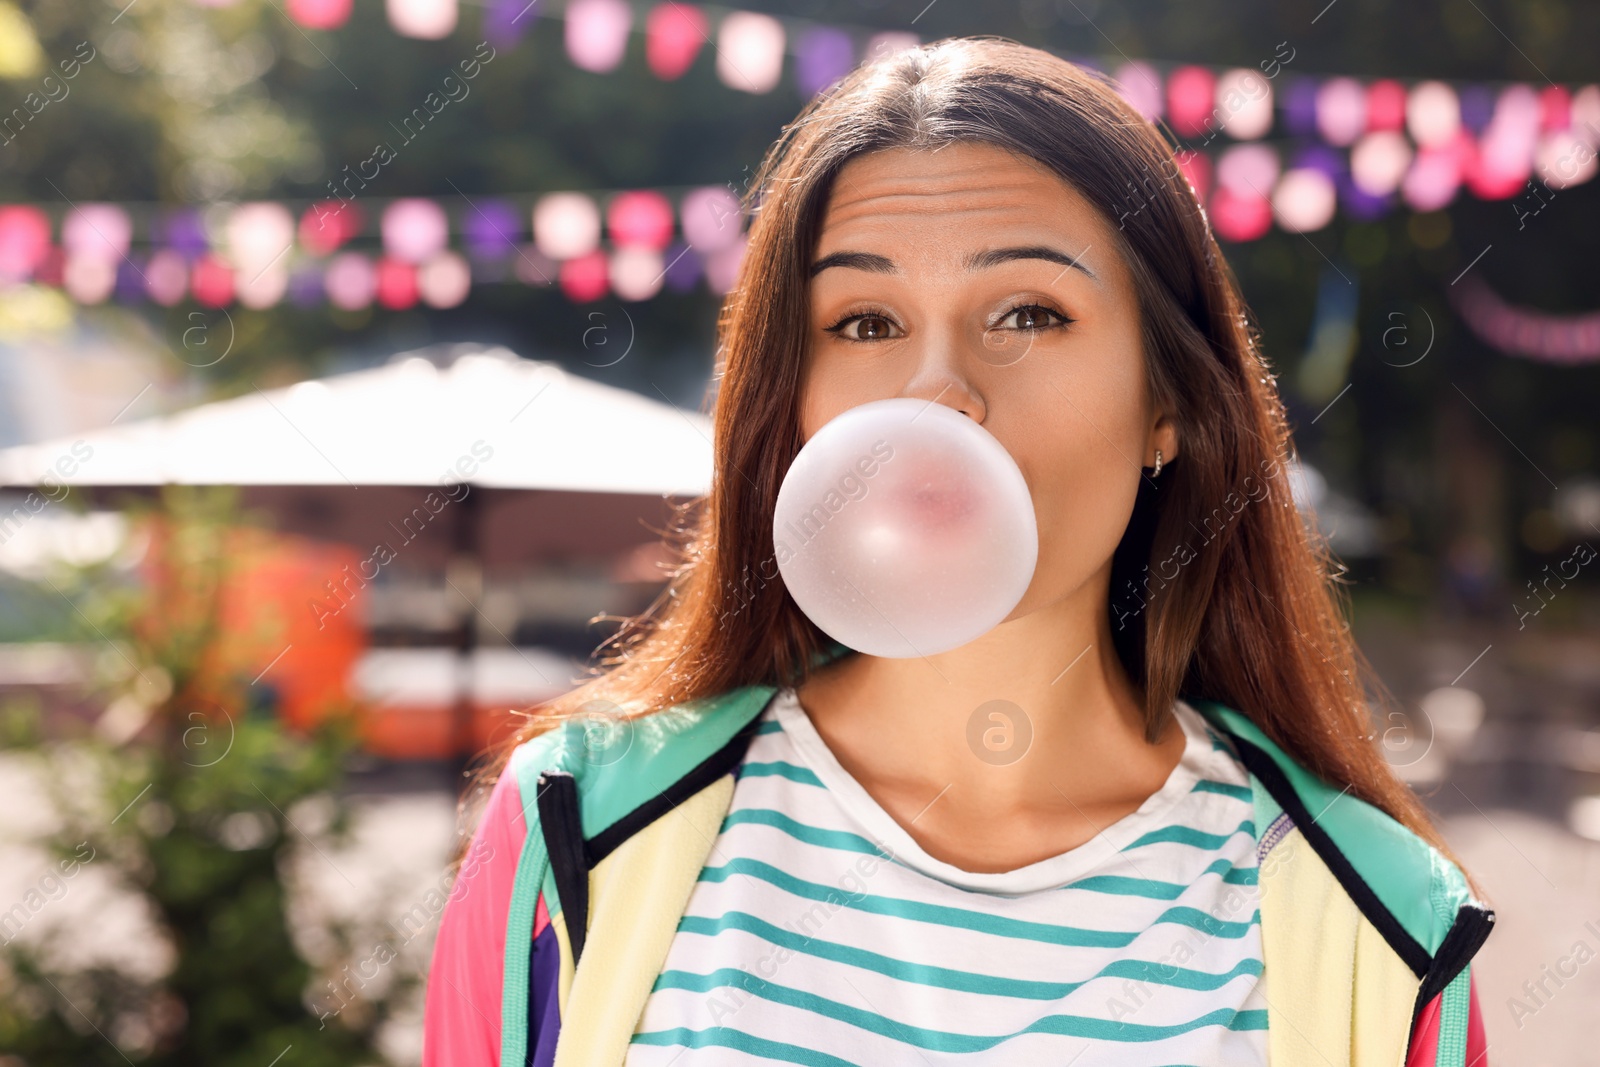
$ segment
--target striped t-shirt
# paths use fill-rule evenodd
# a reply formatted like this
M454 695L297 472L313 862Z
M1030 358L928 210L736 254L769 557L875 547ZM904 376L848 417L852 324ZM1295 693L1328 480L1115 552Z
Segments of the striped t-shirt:
M1239 1065L1266 1064L1266 1013L1251 788L1232 749L1191 706L1179 701L1175 709L1187 747L1167 781L1138 808L1078 848L1005 873L970 873L929 856L835 759L789 688L766 709L736 780L732 802L632 1037L626 1067L771 1064L842 1065L866 1064Z

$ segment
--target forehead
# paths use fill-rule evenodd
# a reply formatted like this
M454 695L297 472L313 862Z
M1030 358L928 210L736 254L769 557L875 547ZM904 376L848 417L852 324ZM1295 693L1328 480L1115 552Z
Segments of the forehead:
M926 263L964 260L972 250L999 245L1057 243L1076 255L1090 249L1085 262L1110 265L1117 257L1112 226L1079 192L1043 164L992 145L976 142L956 142L937 149L898 148L875 151L853 158L842 167L830 191L816 254L892 246L902 251L895 259L920 260Z

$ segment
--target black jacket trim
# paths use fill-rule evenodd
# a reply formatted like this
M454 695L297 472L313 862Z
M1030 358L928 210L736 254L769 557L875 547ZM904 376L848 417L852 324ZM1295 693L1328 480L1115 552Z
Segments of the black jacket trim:
M588 914L588 877L590 866L585 859L577 786L574 778L569 772L546 770L538 779L537 804L541 826L568 935L574 965L580 956L585 942Z
M1454 922L1444 938L1418 991L1412 1015L1412 1030L1425 1007L1465 968L1492 931L1496 916L1492 910L1471 904L1461 906Z
M635 834L724 775L734 770L742 761L766 709L779 694L775 691L760 711L721 748L660 793L644 802L585 843L586 858L591 868L599 863Z
M1365 881L1323 828L1318 826L1282 770L1270 756L1248 740L1230 733L1244 764L1266 787L1270 793L1292 820L1350 897L1391 947L1419 978L1424 978L1436 964L1436 959L1410 934Z

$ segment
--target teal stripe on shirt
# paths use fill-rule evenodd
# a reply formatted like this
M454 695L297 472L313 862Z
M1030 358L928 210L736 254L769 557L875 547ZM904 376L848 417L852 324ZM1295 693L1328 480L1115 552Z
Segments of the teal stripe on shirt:
M1245 818L1234 830L1227 834L1210 833L1179 825L1167 826L1147 833L1122 848L1123 852L1153 844L1170 842L1189 845L1211 851L1220 849L1232 835L1247 833L1254 839L1255 831L1253 819Z
M868 894L854 898L841 887L823 885L800 879L762 861L737 857L720 866L705 866L699 881L723 882L735 875L748 875L798 896L841 907L985 933L1053 944L1104 947L1123 947L1143 931L1107 931L1032 922L984 912ZM1239 938L1246 936L1253 922L1226 922L1193 907L1169 908L1154 919L1152 924L1167 923L1194 928L1216 937Z
M736 773L739 778L752 777L778 776L798 783L815 786L821 789L822 783L811 770L785 761L772 761L770 762L746 762L739 767Z
M1243 801L1253 801L1253 790L1248 786L1221 782L1209 779L1201 779L1194 787L1192 791L1199 793L1214 793L1228 796Z
M631 1038L634 1044L674 1047L700 1048L713 1047L730 1048L763 1058L802 1065L802 1067L858 1067L851 1062L814 1050L805 1049L791 1044L765 1039L725 1026L719 1026L705 1030L692 1030L684 1027L636 1034Z
M1124 876L1103 875L1087 877L1066 885L1062 889L1085 890L1113 894L1171 900L1177 899L1192 886L1186 884ZM1218 873L1225 884L1257 885L1258 868L1254 867L1235 867L1230 860L1223 858L1214 861L1196 876L1196 881L1204 875Z
M721 830L725 832L731 825L754 824L770 826L781 830L794 839L823 847L890 858L889 853L865 837L851 832L826 829L802 823L781 812L764 808L745 808L732 811L724 819Z
M1029 1000L1050 1000L1065 997L1094 979L1128 979L1136 982L1193 990L1213 991L1242 975L1260 975L1263 969L1260 959L1246 958L1228 972L1218 974L1137 959L1115 959L1082 982L1049 982L1018 979L913 963L774 925L748 913L735 911L717 917L687 916L679 923L678 932L710 937L735 930L751 934L779 948L798 954L847 965L918 985ZM654 988L684 988L676 977L686 972L666 971L658 979Z
M632 1042L646 1045L700 1049L710 1047L730 1048L764 1058L811 1067L858 1067L853 1063L827 1054L781 1042L771 1041L729 1028L721 1026L705 1030L693 1030L681 1027L675 1029L635 1035ZM1242 1012L1241 1015L1265 1014L1254 1012Z
M832 830L802 823L781 812L764 808L735 809L725 818L720 830L743 824L765 825L781 830L794 839L827 848L894 859L890 853L863 836L851 832ZM1069 884L1061 888L1176 900L1189 886L1178 883L1120 876L1091 876ZM1235 868L1228 860L1216 860L1196 876L1222 872L1224 883L1256 885L1256 868Z
M728 985L762 999L839 1021L926 1050L957 1053L988 1051L1014 1038L1030 1034L1051 1034L1111 1042L1151 1042L1177 1037L1202 1027L1220 1025L1232 1030L1267 1029L1265 1010L1216 1009L1186 1022L1166 1025L1142 1024L1127 1019L1112 1021L1065 1014L1047 1015L1011 1033L991 1035L961 1033L913 1026L808 991L790 988L735 968L721 968L707 975L682 974L683 988L704 994ZM637 1034L633 1040L646 1043L653 1033Z

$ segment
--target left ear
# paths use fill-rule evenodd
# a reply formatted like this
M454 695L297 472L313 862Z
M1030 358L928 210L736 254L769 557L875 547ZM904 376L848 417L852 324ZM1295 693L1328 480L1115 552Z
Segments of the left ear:
M1153 467L1155 463L1155 453L1158 449L1161 453L1163 467L1178 457L1180 447L1175 416L1170 411L1158 410L1153 420L1147 439L1144 456L1142 461L1144 466Z

